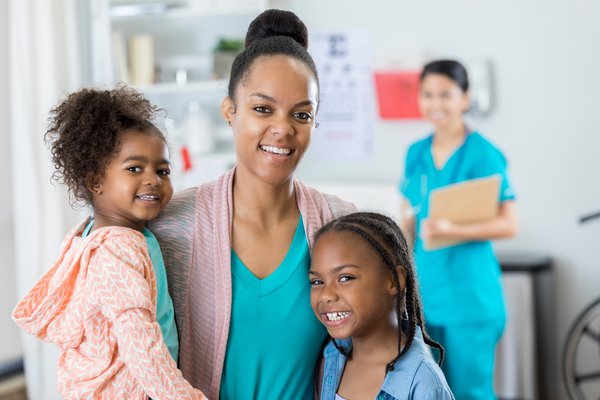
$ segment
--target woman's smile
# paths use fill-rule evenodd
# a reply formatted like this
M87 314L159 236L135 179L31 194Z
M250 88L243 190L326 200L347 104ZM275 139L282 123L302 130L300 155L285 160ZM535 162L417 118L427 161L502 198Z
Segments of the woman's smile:
M293 152L292 148L286 147L281 147L265 145L260 145L259 148L263 151L272 154L274 154L282 156L287 156L291 155Z

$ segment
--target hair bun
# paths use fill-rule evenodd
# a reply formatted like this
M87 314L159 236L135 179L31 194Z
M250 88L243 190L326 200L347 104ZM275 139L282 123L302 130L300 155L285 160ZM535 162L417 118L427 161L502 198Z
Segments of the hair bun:
M249 25L245 40L245 47L247 48L258 40L274 36L286 36L291 38L300 44L304 49L308 49L308 34L306 26L294 12L275 9L270 9L263 12L254 19Z

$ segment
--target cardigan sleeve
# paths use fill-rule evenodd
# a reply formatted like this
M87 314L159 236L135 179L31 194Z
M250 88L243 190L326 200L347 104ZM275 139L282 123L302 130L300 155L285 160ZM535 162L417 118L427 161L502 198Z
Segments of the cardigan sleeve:
M193 262L192 258L195 236L195 205L198 188L194 187L175 194L167 207L158 218L151 222L149 228L156 237L160 245L167 274L168 287L174 306L176 323L181 340L182 333L189 329L186 317L188 314L185 307L188 297L190 274ZM180 344L182 350L185 345Z
M87 289L93 291L95 301L101 309L103 314L112 322L112 328L119 350L119 355L123 360L127 368L143 388L144 392L155 399L205 399L203 393L192 387L183 377L169 353L162 337L160 327L155 318L153 295L155 296L154 280L152 268L148 254L142 243L137 243L133 238L123 237L109 237L101 243L90 262L90 277L93 284Z

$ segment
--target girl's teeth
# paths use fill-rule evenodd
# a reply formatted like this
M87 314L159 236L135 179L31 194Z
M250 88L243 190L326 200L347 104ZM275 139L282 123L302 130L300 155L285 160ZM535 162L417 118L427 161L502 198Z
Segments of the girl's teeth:
M334 312L332 313L326 313L328 321L338 321L346 318L350 313L348 312Z
M138 196L140 199L145 200L155 200L159 199L155 196L143 195Z

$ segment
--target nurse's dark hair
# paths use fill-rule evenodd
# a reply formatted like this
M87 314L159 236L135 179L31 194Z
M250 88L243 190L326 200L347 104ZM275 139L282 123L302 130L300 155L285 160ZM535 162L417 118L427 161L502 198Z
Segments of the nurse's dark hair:
M290 11L274 9L269 9L257 16L250 24L246 33L244 50L236 56L232 66L228 89L228 96L235 101L235 91L239 84L243 85L246 77L254 63L260 57L283 55L296 59L304 63L312 72L318 84L318 73L314 62L307 50L308 46L308 32L306 26L298 16Z
M421 303L412 256L406 239L397 223L391 218L382 214L370 212L357 212L333 220L321 228L315 235L315 244L323 234L330 232L347 232L355 234L364 240L379 255L382 262L392 273L394 283L396 287L395 312L397 319L397 325L400 332L404 331L406 338L405 347L401 345L401 335L399 335L398 352L397 356L386 365L386 373L394 369L395 362L408 352L415 336L417 326L421 328L422 333L425 343L440 350L439 362L440 366L444 357L444 351L441 345L429 337L425 329ZM405 276L405 288L401 289L398 268L401 268ZM333 339L334 344L340 352L346 353Z
M445 76L453 81L461 88L463 92L467 92L469 88L469 82L467 70L459 61L446 59L444 60L437 60L429 62L424 66L420 76L421 83L427 75L433 74L437 74Z
M165 141L165 136L151 121L160 110L149 102L140 92L124 85L120 85L112 89L106 90L94 88L84 88L70 94L50 111L49 125L44 137L45 143L50 145L52 163L55 169L52 178L56 181L67 186L72 205L94 205L91 189L95 184L99 183L104 175L107 165L120 149L120 140L123 134L129 131L139 131L154 134Z

